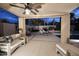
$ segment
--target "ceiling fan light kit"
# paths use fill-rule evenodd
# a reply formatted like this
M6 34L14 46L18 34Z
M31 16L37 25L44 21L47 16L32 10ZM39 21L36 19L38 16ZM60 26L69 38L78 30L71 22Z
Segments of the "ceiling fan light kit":
M29 9L26 9L25 12L25 14L29 15L31 12Z
M23 15L24 14L25 16L25 14L29 15L31 13L35 15L36 15L38 14L36 13L40 11L37 9L41 8L41 4L35 3L18 3L25 6L24 7L16 5L17 4L11 3L13 4L9 4L10 6L17 7L17 8L24 9Z

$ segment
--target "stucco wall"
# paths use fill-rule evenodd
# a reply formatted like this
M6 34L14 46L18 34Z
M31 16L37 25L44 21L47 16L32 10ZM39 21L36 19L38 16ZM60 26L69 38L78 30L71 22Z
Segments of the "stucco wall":
M65 14L67 15L62 16L61 25L61 43L66 43L68 38L70 37L70 14Z
M3 31L4 29L4 34L6 35L15 34L16 32L16 28L15 24L3 23L3 29L4 27Z

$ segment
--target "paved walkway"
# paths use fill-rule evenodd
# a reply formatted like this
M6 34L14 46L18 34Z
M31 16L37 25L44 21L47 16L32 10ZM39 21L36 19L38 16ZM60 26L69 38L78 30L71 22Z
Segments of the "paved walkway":
M52 34L48 34L50 35L36 35L32 37L31 36L32 40L31 38L28 43L25 45L27 46L23 46L17 49L13 54L13 56L55 56L56 54L56 40L55 42L56 37Z

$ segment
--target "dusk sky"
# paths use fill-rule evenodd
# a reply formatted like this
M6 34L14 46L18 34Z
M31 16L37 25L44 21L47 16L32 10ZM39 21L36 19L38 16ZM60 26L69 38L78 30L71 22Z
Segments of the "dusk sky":
M43 20L44 20L48 23L53 21L54 19L56 22L60 22L60 17L54 17L56 18L48 17L47 18L43 18Z
M71 11L71 13L74 13L76 18L79 18L79 7L77 7L77 8Z

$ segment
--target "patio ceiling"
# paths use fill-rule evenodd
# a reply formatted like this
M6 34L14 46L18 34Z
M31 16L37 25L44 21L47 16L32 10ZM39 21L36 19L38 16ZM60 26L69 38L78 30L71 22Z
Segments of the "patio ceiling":
M47 16L50 15L48 16L52 15L50 16L55 15L63 15L67 13L68 13L74 9L79 6L79 3L46 3L42 5L42 8L40 8L38 13L37 13L36 17L45 16ZM21 16L25 16L23 13L24 10L19 8L13 7L12 7L8 4L3 4L5 3L1 4L0 3L0 7L4 8L16 15ZM34 16L36 15L31 14L31 16L35 17ZM22 4L21 6L23 6Z

